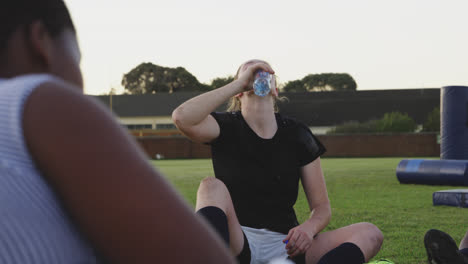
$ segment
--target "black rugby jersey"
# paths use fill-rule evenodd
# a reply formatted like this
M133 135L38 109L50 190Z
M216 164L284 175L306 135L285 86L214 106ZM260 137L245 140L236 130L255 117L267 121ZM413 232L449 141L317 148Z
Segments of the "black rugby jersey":
M325 148L311 132L307 126L291 118L286 117L275 113L278 126L276 134L270 139L264 139L258 136L248 125L239 111L237 112L210 113L216 120L220 127L220 134L211 144L212 158L215 176L225 183L230 193L238 219L241 225L256 228L265 228L282 233L288 233L290 229L298 225L297 218L293 208L298 196L298 187L301 174L301 167L308 164L316 159L325 152Z

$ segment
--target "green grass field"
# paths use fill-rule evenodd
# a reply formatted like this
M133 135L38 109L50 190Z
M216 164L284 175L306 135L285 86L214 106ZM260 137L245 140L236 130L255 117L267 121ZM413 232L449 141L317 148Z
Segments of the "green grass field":
M457 187L442 186L400 185L395 174L396 167L401 158L347 158L343 159L333 158L324 158L322 163L332 208L332 219L326 230L334 229L358 222L371 222L378 226L384 234L385 238L383 246L376 258L387 258L392 260L396 263L426 263L426 256L423 241L424 234L428 229L433 228L439 229L451 234L458 243L468 229L468 209L440 206L436 207L432 205L432 192L440 190L449 189ZM195 202L196 193L200 180L207 176L213 176L211 160L166 160L153 162L192 206ZM295 207L300 222L308 219L309 211L302 188Z

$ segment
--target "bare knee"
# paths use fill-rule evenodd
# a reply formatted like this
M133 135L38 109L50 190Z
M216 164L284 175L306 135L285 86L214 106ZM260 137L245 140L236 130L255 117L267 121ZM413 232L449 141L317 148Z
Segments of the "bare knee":
M379 251L383 242L384 238L383 234L379 228L373 224L366 222L358 223L359 229L359 238L356 244L358 244L363 252L367 260L368 260L375 256Z
M210 206L215 206L220 208L226 212L230 209L229 206L229 202L231 201L230 197L229 192L223 182L218 179L214 177L207 177L202 180L198 189L197 196L197 201L196 208L197 210L203 207Z
M372 223L365 222L361 223L359 223L363 226L362 228L364 229L364 233L368 235L368 238L371 242L373 244L379 247L378 248L382 245L384 238L383 234L379 228L373 224Z
M467 232L460 243L460 249L468 248L468 232Z
M212 185L223 184L224 186L224 183L218 179L214 177L206 177L203 179L202 180L200 184L203 185Z
M201 182L198 191L206 191L210 192L215 191L222 191L226 190L227 192L227 189L223 182L220 180L214 177L205 177Z

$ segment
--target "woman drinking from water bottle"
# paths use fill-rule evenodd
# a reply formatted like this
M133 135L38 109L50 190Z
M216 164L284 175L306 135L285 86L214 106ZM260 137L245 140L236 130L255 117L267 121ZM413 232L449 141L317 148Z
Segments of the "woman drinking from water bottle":
M179 129L191 140L211 145L214 170L216 178L210 177L203 180L198 188L196 211L205 216L229 245L231 252L242 263L267 263L273 259L291 259L297 263L363 263L378 253L383 240L382 232L371 223L358 223L335 230L321 233L331 219L331 210L319 157L325 152L325 148L303 123L275 112L275 100L279 97L275 78L270 78L271 91L265 96L257 96L253 89L254 78L260 71L273 75L274 71L268 63L260 60L250 60L240 66L233 82L222 87L200 95L185 102L173 112L173 119ZM311 212L311 217L302 224L298 223L293 207L297 199L299 180L301 180ZM228 112L212 112L230 98L231 102Z

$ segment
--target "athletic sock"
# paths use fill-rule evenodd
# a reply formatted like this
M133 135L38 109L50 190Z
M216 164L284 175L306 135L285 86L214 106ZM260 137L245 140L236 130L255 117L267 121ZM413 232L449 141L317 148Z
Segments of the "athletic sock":
M229 248L229 234L227 217L223 210L217 207L213 206L210 206L202 208L196 212L196 214L203 215L217 232L223 239L226 243Z
M352 243L347 242L342 244L336 248L332 250L327 253L319 260L318 264L340 264L344 263L351 264L361 264L365 262L365 258L363 253L360 248L356 245Z
M249 243L245 233L243 233L244 244L243 247L242 251L236 257L237 260L239 264L250 264L251 260L251 253Z
M465 249L460 249L459 252L464 255L464 256L468 258L468 248L463 248Z

